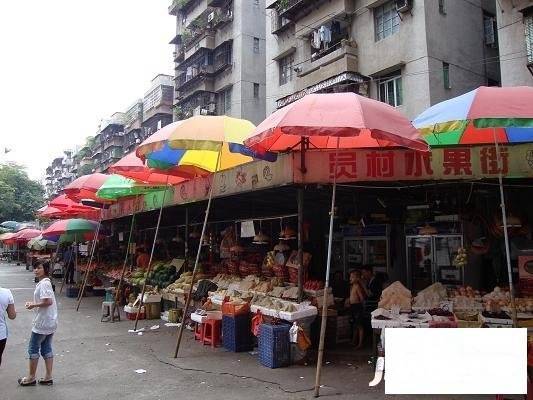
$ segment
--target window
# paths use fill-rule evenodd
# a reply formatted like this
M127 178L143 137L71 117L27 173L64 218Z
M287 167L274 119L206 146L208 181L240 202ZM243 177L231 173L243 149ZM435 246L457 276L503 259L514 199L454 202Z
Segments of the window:
M445 62L442 63L443 73L443 84L445 89L451 89L450 78L450 67L449 63Z
M439 0L439 13L443 15L446 15L445 2L445 0Z
M253 39L253 49L254 53L259 53L260 43L260 42L259 38L255 37Z
M374 9L375 36L375 40L378 41L399 32L400 18L396 9L395 1L389 1L384 4Z
M294 56L295 55L291 54L279 60L279 84L280 86L285 84L292 80L293 74L292 76L293 70Z
M227 113L231 110L232 100L232 88L230 87L220 92L219 93L219 97L220 115L229 114Z
M388 104L395 107L401 106L403 104L402 79L400 73L397 73L395 76L387 77L380 79L378 84L378 88L379 100Z
M497 29L496 24L496 20L494 16L486 14L485 13L483 17L484 21L484 29L485 45L492 47L497 47L497 38L496 33Z
M260 85L257 83L253 83L253 96L255 99L259 98L259 93Z

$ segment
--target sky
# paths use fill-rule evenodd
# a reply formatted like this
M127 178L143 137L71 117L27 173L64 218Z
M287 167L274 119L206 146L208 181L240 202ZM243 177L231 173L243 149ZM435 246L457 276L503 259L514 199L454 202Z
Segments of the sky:
M31 178L41 180L44 176L46 167L65 150L84 143L86 137L96 134L99 121L117 111L124 111L149 89L151 80L159 73L173 74L172 46L168 44L175 34L175 18L167 13L170 0L50 0L3 1L0 19L0 162L13 161L25 166ZM5 147L12 150L6 154Z

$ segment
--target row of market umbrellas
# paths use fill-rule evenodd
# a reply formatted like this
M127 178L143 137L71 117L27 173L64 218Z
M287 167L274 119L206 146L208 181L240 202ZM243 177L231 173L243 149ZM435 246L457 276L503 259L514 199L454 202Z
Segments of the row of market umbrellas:
M184 121L175 122L161 129L140 145L135 152L125 157L109 169L117 175L94 174L79 178L64 189L67 198L79 202L89 199L103 205L125 196L137 196L149 191L160 190L188 179L213 174L213 181L218 171L234 167L258 158L274 161L276 153L298 150L305 144L310 149L347 149L393 147L405 147L420 151L428 151L427 143L437 145L492 143L496 146L505 143L528 142L533 139L533 88L482 88L430 108L411 123L391 106L352 93L320 94L309 95L275 112L255 128L250 122L224 116L196 116ZM318 395L327 310L323 310L315 391ZM328 288L336 185L335 180L333 186L326 280ZM212 198L212 182L202 232L204 236ZM64 209L59 209L63 217L81 210L72 205ZM90 224L96 242L100 224ZM193 270L193 283L196 275L200 249L199 248ZM175 352L177 357L183 329L182 323ZM48 229L44 236L67 231ZM92 208L86 212L98 213L98 208ZM155 243L155 238L149 265L150 270ZM158 228L161 218L162 204L158 221ZM189 306L187 301L184 314Z

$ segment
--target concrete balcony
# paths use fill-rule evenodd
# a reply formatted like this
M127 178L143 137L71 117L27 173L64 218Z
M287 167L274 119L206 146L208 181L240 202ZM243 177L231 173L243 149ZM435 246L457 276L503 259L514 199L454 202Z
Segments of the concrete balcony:
M334 50L323 56L312 61L306 63L301 66L302 70L298 73L297 86L297 90L301 90L320 82L330 77L338 75L344 72L358 72L358 50L356 46L353 42L346 40L342 40L338 49Z
M196 80L190 84L183 86L176 91L176 95L177 103L179 103L192 96L200 92L215 92L214 79L206 77Z
M168 9L168 13L171 15L177 16L178 15L180 11L186 10L191 7L192 7L194 3L198 0L172 0L170 5Z
M103 146L104 150L105 150L111 147L120 147L123 145L124 141L124 140L123 136L115 136L110 139L105 141Z
M206 30L208 31L203 32L201 36L187 47L184 52L184 56L183 59L186 60L193 56L197 52L202 49L214 50L215 46L215 32L211 30Z
M323 24L335 18L341 20L356 11L355 0L333 0L329 1L321 0L316 0L312 9L312 12L306 13L300 13L298 18L294 18L291 20L296 21L296 26L295 30L299 38L310 36L313 30L318 28Z
M208 14L215 10L208 6L208 0L197 0L195 5L187 9L182 13L183 17L182 22L184 27L190 28L192 22L196 20L206 20Z

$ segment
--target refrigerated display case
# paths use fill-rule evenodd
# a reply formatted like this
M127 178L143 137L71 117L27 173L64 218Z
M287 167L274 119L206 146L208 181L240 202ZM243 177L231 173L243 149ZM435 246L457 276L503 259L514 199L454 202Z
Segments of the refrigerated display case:
M448 235L420 235L406 236L407 262L409 282L410 288L419 291L436 282L440 282L445 285L452 286L464 284L464 276L463 269L452 265L459 248L463 246L463 236L458 234L450 234Z
M348 279L349 270L359 268L366 265L374 267L374 272L379 272L388 273L389 265L389 227L384 225L372 227L365 232L369 232L377 234L375 235L371 234L358 236L345 236L347 237L336 236L333 241L332 246L332 257L331 272L342 271L346 279ZM363 235L366 230L362 230Z

